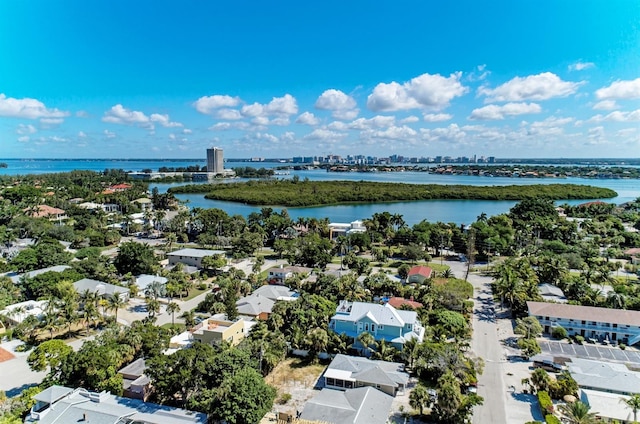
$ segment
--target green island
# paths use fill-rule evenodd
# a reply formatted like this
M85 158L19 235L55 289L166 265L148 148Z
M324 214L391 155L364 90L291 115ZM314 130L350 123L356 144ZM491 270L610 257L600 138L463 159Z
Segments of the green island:
M545 184L525 186L518 185L500 186L436 185L369 182L363 181L301 181L295 178L290 180L278 180L254 181L224 184L197 184L169 188L171 194L198 193L206 193L205 198L210 199L245 203L252 205L278 205L290 207L298 207L365 202L372 203L402 201L454 199L459 200L520 200L536 198L557 199L587 199L612 198L618 195L614 190L585 185L567 184Z

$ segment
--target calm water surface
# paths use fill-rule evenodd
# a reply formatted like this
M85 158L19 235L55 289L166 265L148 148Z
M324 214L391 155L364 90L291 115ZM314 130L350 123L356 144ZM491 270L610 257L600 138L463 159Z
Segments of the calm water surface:
M345 205L302 208L288 208L289 215L294 219L301 217L329 218L333 222L348 222L369 217L376 213L387 211L403 215L406 222L411 225L426 219L432 222L438 221L459 223L471 223L483 212L490 216L506 212L517 202L511 201L458 200L429 200L424 201ZM279 178L291 178L296 175L301 179L307 178L318 181L329 180L371 181L428 184L453 184L483 186L504 185L521 185L563 183L582 184L614 189L618 194L617 198L601 200L617 204L633 200L640 197L640 180L618 180L569 178L563 179L536 179L441 175L418 172L360 173L331 173L321 170L309 171L289 171L288 175L280 175ZM0 169L0 175L17 175L65 172L77 169L99 171L107 169L123 169L127 171L138 171L149 168L155 171L160 167L184 167L197 164L202 166L206 164L204 160L91 160L0 159L0 162L8 163L8 168ZM188 194L176 196L181 200L186 202L190 207L221 208L231 215L239 214L245 216L252 212L259 211L261 207L204 199L203 195ZM243 166L262 167L277 167L279 163L255 163L229 162L225 165L230 168ZM153 184L163 193L168 187L182 184ZM570 204L579 204L585 201L566 201ZM282 208L274 207L277 211ZM558 201L559 205L565 201Z

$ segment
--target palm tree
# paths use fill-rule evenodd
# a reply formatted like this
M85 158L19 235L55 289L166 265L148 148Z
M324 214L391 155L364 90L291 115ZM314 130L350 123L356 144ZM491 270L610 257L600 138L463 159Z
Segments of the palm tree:
M594 424L600 421L596 417L597 413L589 413L590 406L580 401L576 401L576 402L568 404L562 405L558 408L565 417L565 422L569 424Z
M195 324L195 312L192 310L187 310L189 311L184 311L180 316L180 318L184 319L186 327L189 328L194 326Z
M628 407L632 409L634 417L634 422L637 422L637 413L639 409L640 411L640 394L632 394L628 399L622 398L619 401L625 403Z
M312 361L316 362L318 353L325 352L329 343L329 337L327 333L324 329L318 327L310 330L307 334L306 342L310 345L310 349L313 354Z
M365 356L370 356L370 355L372 351L371 346L375 344L375 340L374 336L370 333L365 331L366 332L362 332L357 338L357 341L361 344L362 348L362 351Z
M115 314L115 321L117 325L118 314L118 310L122 307L125 306L128 302L122 298L119 294L120 293L112 293L107 299L107 303L108 309L113 310L114 310Z
M381 360L391 362L393 361L398 351L396 348L389 344L385 340L381 340L378 344L378 348L376 352L373 353L373 359Z
M409 403L412 408L418 409L421 416L423 415L423 411L425 407L428 407L431 402L431 398L425 386L420 383L418 383L415 388L411 392L409 398Z
M171 314L172 318L172 328L174 325L174 319L175 313L180 311L180 307L177 303L173 302L169 302L166 307L166 311Z
M160 303L157 299L153 298L150 298L147 302L147 310L149 318L154 318L156 314L160 311Z

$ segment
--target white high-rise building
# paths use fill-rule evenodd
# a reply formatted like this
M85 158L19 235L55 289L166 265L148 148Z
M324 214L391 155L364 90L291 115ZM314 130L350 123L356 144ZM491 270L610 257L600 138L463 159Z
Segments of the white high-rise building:
M223 149L215 147L213 148L207 149L207 172L222 173L224 172L223 153Z

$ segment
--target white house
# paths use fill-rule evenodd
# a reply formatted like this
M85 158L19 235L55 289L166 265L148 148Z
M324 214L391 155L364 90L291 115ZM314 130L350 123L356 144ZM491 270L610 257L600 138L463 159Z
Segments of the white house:
M45 300L35 301L37 300L27 300L29 301L22 302L7 306L4 310L0 311L0 315L5 317L14 324L18 324L20 323L29 316L33 316L40 320L45 315L45 311L49 302Z
M366 227L362 221L357 220L350 223L331 223L327 226L329 226L330 235L330 239L334 239L340 236L347 236L351 234L358 233L362 233L366 232Z
M202 260L204 257L225 254L226 251L216 250L185 248L167 254L168 260L168 265L173 266L179 263L189 266L200 268L202 268Z

